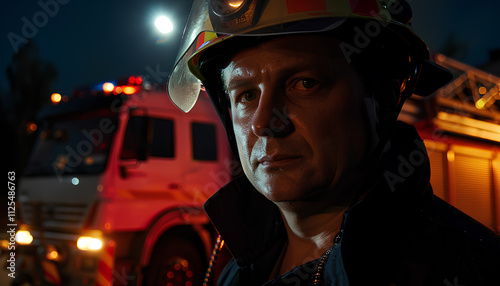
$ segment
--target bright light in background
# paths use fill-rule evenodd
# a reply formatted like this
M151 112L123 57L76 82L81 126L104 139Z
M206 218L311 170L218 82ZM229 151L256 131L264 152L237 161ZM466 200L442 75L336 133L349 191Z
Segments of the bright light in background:
M486 94L487 90L485 87L480 87L479 89L479 93L482 95Z
M102 242L99 238L83 236L77 240L77 247L78 249L87 251L92 250L98 250L102 248Z
M28 230L20 230L18 231L17 232L15 238L18 243L24 245L28 245L33 241L33 237Z
M103 91L106 92L111 92L114 90L114 86L113 83L109 82L105 82L102 86Z
M475 104L476 108L478 109L482 109L484 108L486 104L486 100L483 98L479 99Z
M137 91L135 87L131 86L123 86L122 88L122 92L127 95L129 95L133 94Z
M53 93L51 96L51 101L55 104L59 103L61 100L62 99L61 94L57 93Z
M161 16L157 18L156 17L155 24L156 27L161 33L166 34L172 31L173 29L173 25L169 18L168 18L165 16Z

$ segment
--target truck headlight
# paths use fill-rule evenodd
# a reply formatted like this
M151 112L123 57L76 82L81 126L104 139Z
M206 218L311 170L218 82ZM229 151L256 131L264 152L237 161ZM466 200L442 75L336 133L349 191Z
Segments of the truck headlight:
M94 251L99 250L101 249L103 244L101 240L101 239L93 237L87 236L82 236L78 238L77 243L77 248L81 250L88 251Z
M15 237L17 243L21 244L22 245L29 245L33 241L33 237L29 231L27 230L18 230Z

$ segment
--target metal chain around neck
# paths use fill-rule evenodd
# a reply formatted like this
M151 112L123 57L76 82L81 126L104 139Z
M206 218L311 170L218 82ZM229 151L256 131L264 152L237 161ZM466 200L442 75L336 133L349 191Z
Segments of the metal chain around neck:
M215 246L214 247L206 274L204 279L203 286L209 286L213 284L214 269L216 261L222 248L224 244L224 241L220 235L219 235L216 240Z
M341 238L341 234L342 230L335 236L333 245L327 250L326 250L320 258L317 264L315 272L312 278L311 285L313 286L324 285L324 278L323 276L324 268L329 257L335 246L336 247L340 241Z
M316 269L311 282L311 286L324 285L323 271L327 261L330 255L333 250L333 248L337 246L341 239L342 230L335 236L333 246L326 250L320 258L316 267ZM212 254L209 265L203 284L203 286L207 286L212 285L213 281L213 277L214 273L213 272L215 264L221 249L224 244L224 242L220 235L217 238Z

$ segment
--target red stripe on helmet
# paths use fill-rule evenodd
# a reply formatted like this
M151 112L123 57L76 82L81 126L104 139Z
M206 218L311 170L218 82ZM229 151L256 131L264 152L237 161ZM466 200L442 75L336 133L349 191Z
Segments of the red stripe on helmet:
M306 1L302 0L286 0L288 14L292 14L297 13L315 11L325 11L326 9L326 5L325 0L310 0Z
M369 16L380 15L380 12L379 7L377 3L377 0L349 0L351 7L351 11L356 14L364 16Z
M205 31L201 32L197 39L196 46L196 50L198 50L205 42Z

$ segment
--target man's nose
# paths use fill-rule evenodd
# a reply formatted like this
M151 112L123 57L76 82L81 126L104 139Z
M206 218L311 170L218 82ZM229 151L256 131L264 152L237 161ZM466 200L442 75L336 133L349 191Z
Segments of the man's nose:
M294 128L288 112L285 100L277 94L269 95L263 92L259 100L259 104L253 115L251 128L254 134L260 137L284 137L293 132Z

